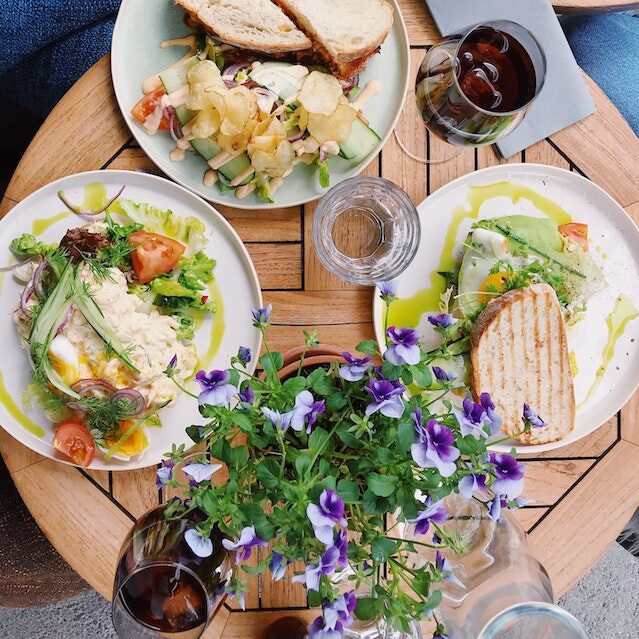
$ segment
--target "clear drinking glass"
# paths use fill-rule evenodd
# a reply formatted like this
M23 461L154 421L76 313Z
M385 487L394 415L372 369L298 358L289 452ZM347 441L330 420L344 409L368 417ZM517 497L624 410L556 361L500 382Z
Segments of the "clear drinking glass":
M210 538L213 545L213 553L205 559L195 555L184 539L185 532L196 523L187 519L166 520L164 505L149 512L137 521L123 542L115 578L112 608L112 621L118 636L124 639L156 639L162 637L174 637L178 639L198 639L224 599L224 586L232 571L228 552L222 546L223 535L217 530Z
M313 218L313 239L316 252L323 265L336 276L346 281L358 284L369 285L394 279L406 269L416 254L419 243L421 230L417 210L408 196L400 187L385 179L377 177L355 177L344 181L334 187L321 199Z
M503 513L499 524L488 518L485 509L476 500L466 500L457 495L451 495L445 503L451 517L442 527L458 534L465 544L466 552L457 555L447 549L440 552L446 557L456 580L445 580L437 585L444 596L436 614L446 628L448 636L460 639L583 639L588 637L573 617L553 604L553 590L548 574L540 562L530 553L524 532L511 514ZM434 560L434 550L417 545L413 560L415 566ZM405 538L422 538L415 535L413 526L409 526L402 533ZM526 619L535 632L527 632ZM564 631L569 634L559 634L559 627ZM558 631L545 634L547 629Z
M409 156L424 163L448 161L457 155L464 146L479 146L491 144L513 131L522 121L543 87L546 73L546 64L543 50L533 35L521 25L506 20L481 23L472 27L466 33L449 36L428 50L417 74L415 83L416 113L395 133L398 143ZM415 127L416 117L421 117L428 129L436 138L431 137L425 157L426 139ZM438 144L437 138L444 141L449 145ZM409 113L414 111L414 106L409 105Z

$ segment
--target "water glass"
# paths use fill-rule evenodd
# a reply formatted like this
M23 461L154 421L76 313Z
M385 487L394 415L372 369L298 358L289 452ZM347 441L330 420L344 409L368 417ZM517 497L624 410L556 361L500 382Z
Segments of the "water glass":
M188 519L166 519L164 505L151 511L138 520L123 542L115 578L112 608L112 621L118 636L124 639L157 639L161 637L174 637L178 639L199 639L224 599L224 586L231 573L231 564L228 552L222 546L223 535L217 530L210 538L213 545L213 553L205 559L195 555L185 540L184 534L197 523Z
M397 185L385 179L377 177L356 177L344 181L334 187L321 199L313 218L313 241L319 259L328 270L341 279L355 284L372 285L378 282L393 280L405 270L414 258L419 244L421 230L417 210L407 194Z

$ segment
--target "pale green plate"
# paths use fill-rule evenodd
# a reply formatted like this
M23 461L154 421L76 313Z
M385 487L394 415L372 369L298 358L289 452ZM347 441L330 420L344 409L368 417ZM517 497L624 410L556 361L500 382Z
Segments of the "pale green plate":
M198 156L189 153L183 162L172 162L168 156L174 144L169 134L150 135L130 117L130 110L142 96L141 86L144 79L165 69L182 56L185 51L183 47L159 48L163 40L186 35L192 31L183 23L184 12L170 0L123 0L114 29L111 61L113 82L117 99L124 118L141 147L153 162L166 174L179 183L210 201L238 208L265 209L299 205L320 198L325 191L318 184L317 168L299 164L276 194L274 204L261 202L252 194L239 201L232 192L222 193L217 186L205 187L201 181L207 164ZM338 156L330 159L331 185L360 173L375 157L392 132L401 109L408 85L409 69L409 44L405 24L395 0L391 0L395 10L394 26L379 53L369 61L361 80L361 85L374 78L382 83L383 91L366 105L365 114L373 128L382 139L379 145L365 160L355 165Z

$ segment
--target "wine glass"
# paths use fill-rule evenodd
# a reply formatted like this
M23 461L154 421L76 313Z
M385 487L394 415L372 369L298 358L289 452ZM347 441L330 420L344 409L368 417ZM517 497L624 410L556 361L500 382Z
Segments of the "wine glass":
M205 558L197 556L185 540L185 533L198 523L192 519L166 517L172 507L170 502L147 513L137 521L123 542L116 572L112 608L112 621L118 636L124 639L156 639L162 637L173 637L181 639L196 639L200 637L224 599L224 587L231 573L230 555L222 546L223 533L215 529L210 538L214 551Z
M417 73L415 85L415 105L404 107L418 112L394 133L400 147L412 158L423 163L434 163L447 161L453 158L466 146L476 147L491 144L513 131L522 121L543 87L546 73L546 64L543 50L533 35L521 25L507 20L480 23L470 28L466 33L449 36L428 50ZM427 142L414 123L418 114L431 134L448 143L436 149L437 143L430 137ZM423 155L425 142L427 147L427 157Z

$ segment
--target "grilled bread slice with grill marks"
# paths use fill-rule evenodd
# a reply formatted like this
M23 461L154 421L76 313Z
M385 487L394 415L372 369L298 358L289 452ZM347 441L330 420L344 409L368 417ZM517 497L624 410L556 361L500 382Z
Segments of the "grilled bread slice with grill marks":
M510 291L488 303L475 322L471 335L472 390L476 398L483 392L489 392L496 406L496 411L504 418L503 431L524 445L541 444L563 439L573 430L575 417L575 402L564 321L556 293L548 284L542 283ZM538 413L547 425L524 433L522 417L524 402Z

